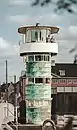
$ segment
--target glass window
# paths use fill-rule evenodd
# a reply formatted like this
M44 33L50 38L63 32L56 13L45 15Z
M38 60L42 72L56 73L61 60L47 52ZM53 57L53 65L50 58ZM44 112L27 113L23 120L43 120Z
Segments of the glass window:
M28 82L30 83L34 83L34 78L28 78Z
M46 83L50 83L50 78L46 78Z
M25 38L26 38L25 34L21 34L20 44L21 42L25 43Z
M46 42L46 30L41 30L41 41Z
M27 30L25 36L25 40L27 43L31 42L31 30Z
M41 30L40 32L40 41L41 39Z
M42 54L41 59L42 62L44 60L44 56Z
M52 89L51 87L51 92L52 94L56 94L57 92L57 88L53 87Z
M57 92L63 92L64 94L64 87L57 87Z
M38 31L36 30L32 30L31 33L31 42L35 42L38 41Z
M50 35L51 33L51 32L48 28L46 31L46 35Z
M28 60L27 61L27 56L25 56L24 55L23 60L25 64Z
M44 56L42 55L36 55L35 57L35 61L44 61Z
M34 56L28 56L28 61L34 61Z
M43 83L50 83L50 78L43 78Z
M65 76L65 70L59 70L60 76Z
M41 56L39 55L37 56L35 56L35 61L41 61Z
M72 87L65 87L65 92L72 92Z
M48 55L48 60L49 62L50 58Z
M35 83L43 83L43 78L35 78Z
M45 55L44 57L44 61L49 61L49 56Z

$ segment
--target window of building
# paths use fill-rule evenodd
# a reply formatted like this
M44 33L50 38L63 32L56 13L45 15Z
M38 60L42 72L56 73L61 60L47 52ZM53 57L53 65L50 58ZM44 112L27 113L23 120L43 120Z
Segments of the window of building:
M50 35L51 33L52 32L48 29L46 29L46 35Z
M41 55L37 55L36 57L35 55L35 61L41 61Z
M41 30L41 41L46 42L46 30L42 29L44 30Z
M45 29L44 31L44 29L40 30L41 29L37 30L34 30L36 29L30 30L28 29L25 33L24 37L23 35L23 41L25 42L29 42L27 43L32 42L37 42L35 41L39 42L37 41L42 42L40 41L46 42L46 38L50 33L51 35L51 31L49 29Z
M31 42L35 42L38 41L38 31L36 30L32 30L31 33Z
M32 55L28 56L28 61L34 61L34 56L33 55L31 56Z
M50 56L48 55L44 55L40 54L42 55L36 55L35 57L35 61L49 61L50 60Z
M46 78L46 83L50 83L50 78Z
M24 55L23 60L25 64L28 60L26 59L28 59L26 55L25 57Z
M62 93L63 92L64 94L64 87L60 86L61 87L57 87L57 92Z
M34 83L34 78L28 78L28 82L30 83Z
M60 76L65 76L65 70L59 70Z
M49 56L47 55L44 56L44 61L49 61Z
M43 83L48 83L49 85L50 82L50 78L43 78Z
M56 94L57 92L57 87L53 87L53 89L51 86L51 92L52 94Z
M72 92L72 87L65 87L65 92Z
M40 32L40 41L41 39L41 30Z
M24 38L24 41L27 43L31 42L31 30L27 30Z
M43 78L35 78L35 83L43 83Z
M35 99L35 106L38 106L39 105L39 101L38 100L36 101Z

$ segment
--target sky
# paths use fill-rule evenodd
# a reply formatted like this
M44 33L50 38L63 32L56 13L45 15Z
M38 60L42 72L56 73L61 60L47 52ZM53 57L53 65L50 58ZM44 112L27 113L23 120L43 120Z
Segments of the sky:
M17 31L20 26L33 25L35 25L37 21L38 23L39 21L40 25L45 25L56 26L60 28L60 30L57 36L56 37L59 47L59 51L57 56L56 59L56 63L73 63L73 59L75 54L76 54L76 50L74 53L70 54L69 55L69 50L73 47L74 47L77 41L77 15L75 14L70 14L65 11L65 12L60 14L56 13L53 11L54 7L54 5L50 4L42 8L43 7L38 6L32 7L31 4L33 0L1 0L0 3L0 83L5 82L5 74L6 76L5 69L5 62L7 59L8 63L8 82L13 80L14 75L17 75L17 81L23 69L24 71L24 67L23 60L20 56L19 51L20 53L19 45L20 44L18 44L21 38L20 33L19 35Z

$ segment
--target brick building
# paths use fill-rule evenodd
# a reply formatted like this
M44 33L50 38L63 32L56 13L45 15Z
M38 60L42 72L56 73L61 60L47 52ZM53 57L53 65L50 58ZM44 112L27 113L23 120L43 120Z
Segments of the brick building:
M65 123L66 121L69 116L73 116L74 118L74 127L76 127L77 121L77 65L75 64L63 64L59 63L61 64L56 64L56 65L52 67L52 73L56 75L51 75L53 76L52 83L52 99L53 97L52 104L52 116L54 120L55 118L56 116L57 122L59 125L63 125L64 121Z

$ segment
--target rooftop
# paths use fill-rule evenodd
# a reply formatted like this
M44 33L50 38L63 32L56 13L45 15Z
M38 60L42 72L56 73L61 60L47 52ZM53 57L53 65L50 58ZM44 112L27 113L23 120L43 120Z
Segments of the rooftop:
M72 64L68 63L56 63L55 66L52 66L52 73L53 73L61 77L77 77L77 64L70 63Z
M26 27L22 27L18 28L18 32L22 34L25 34L26 32L26 30L31 30L36 29L37 31L37 29L41 30L46 29L51 30L51 33L58 33L59 29L58 27L46 26L24 26Z

